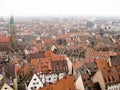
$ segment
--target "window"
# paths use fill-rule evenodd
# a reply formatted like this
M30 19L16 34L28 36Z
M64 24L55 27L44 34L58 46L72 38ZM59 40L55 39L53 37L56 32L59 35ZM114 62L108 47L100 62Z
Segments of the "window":
M39 82L36 83L39 84Z
M94 69L97 70L99 68L95 67Z
M36 78L33 80L36 81Z
M82 68L81 70L83 71L85 69Z
M7 87L4 88L7 90Z
M38 87L34 86L34 90L35 89Z
M92 68L87 68L90 70Z
M33 87L31 87L31 90L33 90Z
M87 79L90 80L90 78Z

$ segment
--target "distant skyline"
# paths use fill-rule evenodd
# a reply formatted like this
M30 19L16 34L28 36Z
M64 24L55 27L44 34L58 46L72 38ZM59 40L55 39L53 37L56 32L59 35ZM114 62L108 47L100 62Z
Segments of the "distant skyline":
M10 16L12 13L15 16L120 16L120 0L0 0L0 16Z

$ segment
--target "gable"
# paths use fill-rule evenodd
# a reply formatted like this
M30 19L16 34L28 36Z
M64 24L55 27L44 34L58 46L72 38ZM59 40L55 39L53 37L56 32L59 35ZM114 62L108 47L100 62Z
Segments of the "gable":
M32 90L35 89L36 90L40 88L41 87L43 87L43 84L37 76L38 75L34 74L28 86L28 90Z
M9 85L5 83L1 89L2 90L13 90Z

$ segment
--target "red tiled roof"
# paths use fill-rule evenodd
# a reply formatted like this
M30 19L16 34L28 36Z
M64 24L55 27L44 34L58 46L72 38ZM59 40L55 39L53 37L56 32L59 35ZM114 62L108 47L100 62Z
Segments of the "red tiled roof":
M67 38L71 36L68 34L59 34L58 33L57 38Z
M60 70L62 70L65 68L67 68L67 64L65 63L68 61L65 60L65 56L63 56L57 55L53 53L50 51L46 51L44 54L45 57L43 58L35 58L31 60L31 62L33 66L36 71L37 72L39 73L42 72L46 73L44 72L49 73L52 71L55 71L52 69L56 68L54 67L56 65L55 63L57 60L57 64L59 64L58 66L59 67L63 66L62 68L62 69L60 67ZM61 64L60 64L58 63L63 63ZM62 65L62 64L64 64L64 66ZM53 64L54 63L54 66L53 65L52 67Z
M110 51L109 50L109 55L112 56L116 56L118 54L116 52Z
M27 35L25 34L29 35L32 35L32 32L29 30L22 30L21 33L21 35Z
M46 56L44 57L50 57L52 53L52 51L48 50L49 51L45 51L44 55Z
M119 75L120 75L117 70L116 68L104 68L106 69L101 69L102 74L105 82L107 84L111 83L120 82L120 78Z
M33 54L34 53L40 52L39 51L39 49L37 47L33 46L31 51L29 52Z
M12 42L11 41L11 37L0 37L0 43Z
M51 45L49 44L53 45L55 42L55 40L50 38L51 39L45 39L44 42L45 45Z
M65 57L63 56L57 55L53 53L51 52L53 51L48 50L50 51L46 51L45 53L45 57L50 57L52 61L55 60L65 60Z
M58 60L65 60L65 57L63 56L58 55L54 54L51 54L51 59L52 61L55 60L53 61Z
M103 59L97 59L96 62L98 69L108 68L108 65L107 60Z
M21 73L22 69L20 65L18 64L16 64L15 67L16 75L19 75Z
M81 65L82 67L82 62L81 62L78 60L77 60L73 67L74 69L78 69Z
M97 59L96 61L98 69L100 69L102 73L105 83L108 84L109 83L120 82L120 77L118 76L120 76L117 70L117 68L113 67L109 67L107 60L101 59Z
M49 58L39 58L35 59L32 59L31 62L33 66L36 71L36 72L40 73L38 72L46 72L51 71L51 64Z
M31 68L29 64L25 64L23 68L24 72L24 77L28 75L27 74L30 69Z
M85 62L88 63L94 62L94 59L92 58L85 58Z
M52 70L51 63L49 59L50 58L43 58L40 60L40 64L42 72L47 71L51 71ZM44 68L42 67L47 66Z
M72 76L67 76L69 77L63 78L57 82L57 83L46 86L41 89L38 90L49 90L47 89L52 90L75 90L74 80Z
M84 73L83 75L82 73L82 77L84 85L88 85L86 86L91 87L93 85L91 79L90 80L90 75L88 73Z

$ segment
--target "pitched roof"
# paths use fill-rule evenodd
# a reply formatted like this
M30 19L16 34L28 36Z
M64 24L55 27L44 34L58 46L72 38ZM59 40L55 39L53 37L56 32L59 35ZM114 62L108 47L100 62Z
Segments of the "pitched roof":
M88 63L94 62L94 59L92 58L85 58L85 62Z
M62 56L52 53L53 52L49 50L47 51L46 51L44 55L46 56L44 57L50 57L52 61L56 60L54 61L59 60L65 60L65 58L66 57Z
M120 82L120 75L116 68L104 68L106 69L101 69L102 74L105 82L107 84L113 83L117 83Z
M63 71L66 72L68 71L67 59L66 61L65 56L63 56L57 55L53 53L49 50L47 51L45 51L44 56L46 57L40 58L33 58L31 61L31 63L36 71L38 73L42 72L43 73L49 73L57 71L60 72L62 71L63 73Z
M67 76L69 77L63 78L54 84L51 84L40 89L38 90L49 90L47 89L52 90L75 90L74 79L72 76Z
M82 79L85 86L90 87L92 87L93 83L92 85L92 81L90 75L87 73L83 73L85 74L81 74Z
M116 52L110 51L109 50L109 55L112 56L116 56L118 54Z
M12 42L11 41L11 37L7 37L3 36L5 37L0 37L0 43Z
M114 66L120 66L120 55L115 55L117 56L110 56L111 61Z
M33 66L37 73L44 72L45 73L49 73L47 72L51 71L51 63L49 59L50 58L38 58L36 59L32 59L31 62Z
M32 54L40 52L39 51L39 49L35 46L34 45L31 49L30 53Z
M97 59L96 62L98 68L101 72L105 82L107 84L113 83L120 82L120 73L119 73L117 68L113 67L109 67L107 60L101 59Z
M78 69L81 65L82 67L82 62L81 62L78 60L77 60L73 67L74 69Z
M41 58L45 57L44 54L44 52L42 51L38 51L40 52L30 54L29 57L29 59Z
M23 68L24 73L24 77L27 76L28 73L30 69L31 68L29 64L25 64Z
M17 64L16 63L15 68L16 75L19 75L20 74L22 70L21 65Z
M97 59L96 62L98 69L108 68L108 65L107 60L103 59Z

